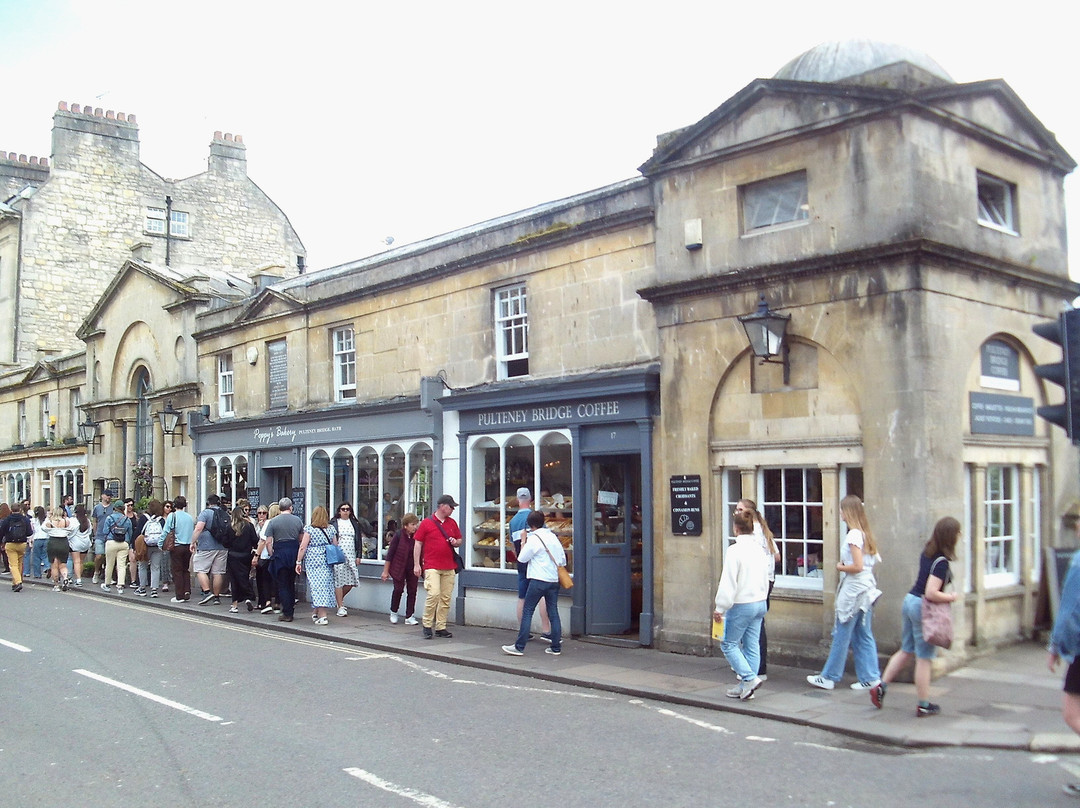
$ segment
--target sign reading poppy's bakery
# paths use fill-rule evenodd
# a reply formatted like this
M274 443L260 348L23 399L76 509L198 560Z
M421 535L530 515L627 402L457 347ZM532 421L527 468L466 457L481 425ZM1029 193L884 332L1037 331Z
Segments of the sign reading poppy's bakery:
M671 504L671 522L673 535L701 536L702 531L701 475L675 475L670 478Z

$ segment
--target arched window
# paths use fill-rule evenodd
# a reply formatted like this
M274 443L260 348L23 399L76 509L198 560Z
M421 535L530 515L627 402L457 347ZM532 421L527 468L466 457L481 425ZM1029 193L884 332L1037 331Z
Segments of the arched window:
M153 418L148 397L151 390L150 378L147 370L143 368L138 371L136 378L135 391L137 401L135 437L136 441L136 461L141 465L152 465L153 451Z

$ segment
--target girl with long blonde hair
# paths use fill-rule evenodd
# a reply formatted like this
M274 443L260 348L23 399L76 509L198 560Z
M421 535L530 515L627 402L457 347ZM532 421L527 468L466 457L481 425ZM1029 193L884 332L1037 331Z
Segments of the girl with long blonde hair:
M848 529L841 548L841 558L837 564L840 580L835 600L835 620L829 656L820 674L806 676L809 685L831 691L837 682L842 680L849 647L853 650L857 681L850 686L856 690L874 690L881 682L876 642L872 632L872 607L881 593L877 588L872 568L881 559L862 501L858 496L848 494L841 502L840 513Z

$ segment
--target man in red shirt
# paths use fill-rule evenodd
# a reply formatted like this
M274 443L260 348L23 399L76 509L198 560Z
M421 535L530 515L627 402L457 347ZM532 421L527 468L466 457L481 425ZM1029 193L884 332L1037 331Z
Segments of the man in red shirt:
M414 536L414 571L418 578L422 575L427 596L422 621L424 639L430 639L434 636L448 638L453 635L445 627L456 574L456 565L452 549L461 546L462 536L459 527L451 515L458 505L451 495L443 494L437 501L437 508L432 516L422 520Z

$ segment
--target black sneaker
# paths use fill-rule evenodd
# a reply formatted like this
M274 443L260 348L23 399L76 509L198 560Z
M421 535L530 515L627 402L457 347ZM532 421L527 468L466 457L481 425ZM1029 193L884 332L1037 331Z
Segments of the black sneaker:
M203 593L203 598L197 603L200 605L206 605L210 603L215 600L215 596L211 593Z
M433 639L433 630L429 627L423 627L423 635L424 639Z
M918 705L916 713L917 717L922 717L933 716L939 714L941 710L940 705L931 703L924 705Z
M883 682L879 682L876 686L870 689L870 698L873 705L876 709L881 709L887 692L887 684Z
M434 632L436 637L445 638L450 638L453 636L451 632L447 630L443 629L444 630L438 630Z
M552 638L550 634L546 633L542 633L539 638L544 642L550 644L552 643Z
M221 601L220 597L214 596L212 600L212 605L221 605Z

